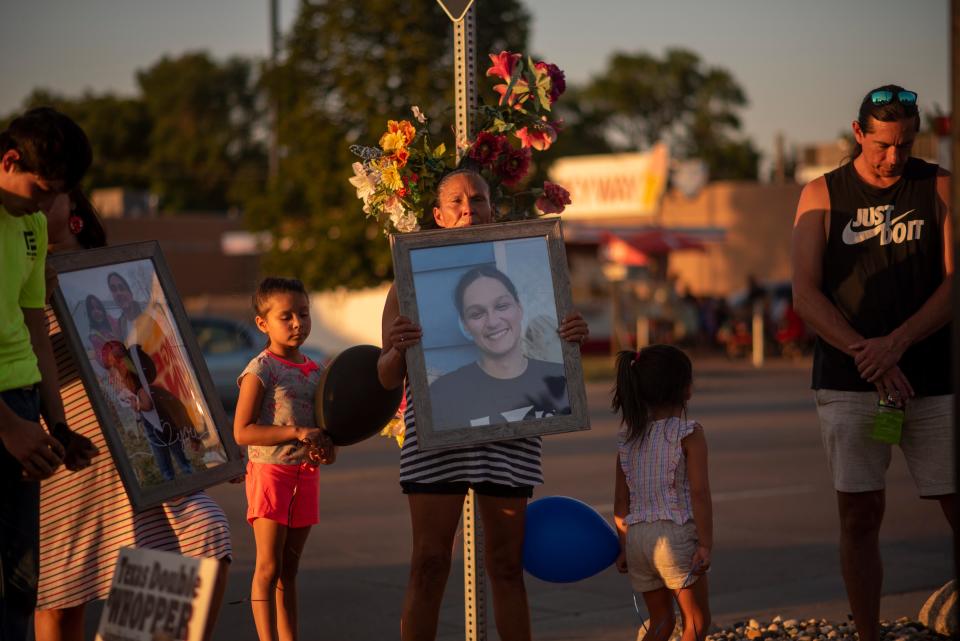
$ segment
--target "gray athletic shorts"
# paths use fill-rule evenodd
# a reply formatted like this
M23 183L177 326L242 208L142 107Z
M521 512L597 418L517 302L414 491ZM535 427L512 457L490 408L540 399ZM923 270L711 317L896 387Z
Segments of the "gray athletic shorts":
M885 474L891 459L891 445L874 440L870 436L877 410L878 392L856 392L822 389L815 392L822 437L836 490L851 493L881 490L885 488ZM931 497L955 493L956 489L954 471L953 395L914 397L906 402L900 447L904 454L908 467L921 497Z

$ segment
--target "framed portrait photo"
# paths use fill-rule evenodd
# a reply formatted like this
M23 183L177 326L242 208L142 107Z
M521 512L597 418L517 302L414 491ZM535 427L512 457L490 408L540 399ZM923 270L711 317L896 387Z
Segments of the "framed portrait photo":
M219 400L168 269L156 242L141 243L49 255L48 262L57 273L58 286L52 293L51 302L64 344L74 361L84 389L134 509L138 511L230 479L244 473L241 452L233 440L232 427Z
M408 381L412 390L419 446L423 450L459 447L487 442L590 429L579 346L559 339L558 322L572 309L567 263L559 218L417 232L390 236L400 311L422 327L421 343L406 351Z

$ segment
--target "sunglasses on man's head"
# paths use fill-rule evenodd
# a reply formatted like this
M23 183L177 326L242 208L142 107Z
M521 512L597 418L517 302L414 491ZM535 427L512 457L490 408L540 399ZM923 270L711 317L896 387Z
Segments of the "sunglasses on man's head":
M894 101L894 99L901 104L906 105L915 105L917 101L917 93L909 90L903 90L895 92L888 90L877 90L870 93L871 104L879 106L885 105Z

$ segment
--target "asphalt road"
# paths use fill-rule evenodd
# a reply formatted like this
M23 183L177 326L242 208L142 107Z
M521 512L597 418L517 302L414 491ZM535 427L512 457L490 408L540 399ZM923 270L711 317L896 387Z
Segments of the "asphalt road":
M695 391L688 414L705 425L709 446L715 521L715 547L710 589L715 622L726 623L746 617L770 618L777 613L792 617L845 618L847 610L836 550L838 526L834 495L823 455L809 382L809 363L775 363L759 371L742 362L709 361L695 363ZM398 487L398 449L393 442L379 437L342 450L337 464L321 471L321 524L313 530L301 563L299 587L301 639L364 640L398 639L400 609L406 580L410 538L406 502ZM950 532L937 504L919 499L898 451L888 475L887 515L881 536L886 569L882 615L915 617L925 597L950 578ZM535 638L542 641L634 639L640 622L627 579L610 568L592 578L573 584L551 584L527 577ZM608 409L609 383L588 385L592 429L588 432L548 437L543 441L546 482L535 496L562 495L583 499L611 519L616 422ZM218 641L256 640L247 597L254 560L253 532L244 519L245 501L241 485L224 485L209 490L231 518L235 554L224 605L214 635ZM462 574L459 546L441 614L439 639L463 639ZM492 612L488 612L488 639L496 639Z

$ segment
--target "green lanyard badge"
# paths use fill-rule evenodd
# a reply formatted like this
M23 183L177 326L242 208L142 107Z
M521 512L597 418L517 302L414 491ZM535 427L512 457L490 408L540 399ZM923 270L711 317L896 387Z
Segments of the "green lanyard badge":
M899 444L902 434L902 429L904 418L904 411L902 405L888 398L881 397L878 402L878 408L874 419L873 426L870 436L875 440L889 444Z

